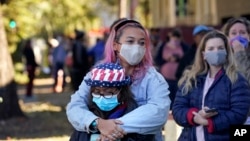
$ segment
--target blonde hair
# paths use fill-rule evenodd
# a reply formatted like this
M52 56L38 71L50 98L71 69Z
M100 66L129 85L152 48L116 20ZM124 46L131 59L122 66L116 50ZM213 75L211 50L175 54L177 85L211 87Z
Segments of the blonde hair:
M200 43L196 53L194 63L191 67L191 68L185 70L182 77L181 78L178 83L178 87L179 86L183 85L182 92L184 94L186 94L195 87L196 87L197 83L197 81L196 79L198 75L206 74L208 72L209 68L209 66L207 62L203 59L203 55L202 53L205 49L206 44L209 39L215 38L219 38L223 40L227 53L227 60L223 67L225 70L227 75L232 83L236 82L237 76L236 66L235 63L233 55L233 52L230 46L229 45L227 37L221 32L216 30L208 32L206 35L205 35Z
M224 24L222 28L223 33L227 36L229 36L229 32L232 26L236 24L236 23L240 23L246 26L246 31L247 29L248 34L250 34L250 21L243 17L238 17L240 18L232 18L227 21L228 22Z

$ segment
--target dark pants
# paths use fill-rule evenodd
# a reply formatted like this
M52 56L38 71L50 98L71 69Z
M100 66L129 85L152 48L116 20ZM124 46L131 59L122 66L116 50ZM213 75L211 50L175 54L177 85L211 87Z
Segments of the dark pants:
M28 83L26 87L26 95L27 97L31 97L32 96L32 92L34 84L33 82L35 77L35 71L36 67L34 66L28 65L30 66L27 66L28 77L29 79Z
M84 73L83 69L73 68L72 68L70 72L71 76L71 82L73 90L78 90L78 88L82 82L84 77L85 76L87 72L85 71Z
M170 94L169 96L171 101L170 110L172 110L172 105L173 105L177 90L178 90L178 86L177 83L179 83L175 80L170 80L166 79L167 83L168 82Z

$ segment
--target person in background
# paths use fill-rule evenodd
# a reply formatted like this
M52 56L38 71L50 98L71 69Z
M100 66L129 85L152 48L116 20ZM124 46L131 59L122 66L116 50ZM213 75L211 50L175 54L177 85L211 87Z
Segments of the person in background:
M28 84L26 86L26 97L27 101L29 99L33 99L34 97L33 98L33 94L32 90L33 91L34 84L33 80L34 82L36 67L37 69L38 65L36 62L34 52L32 46L32 40L30 39L28 39L25 44L24 47L23 52L22 52L25 58L26 72L27 70L29 81L28 79Z
M176 28L175 28L171 30L168 34L164 40L159 46L160 46L158 50L155 54L155 58L154 59L156 68L158 69L156 70L160 70L160 68L166 61L163 57L163 51L167 43L171 43L170 42L176 45L181 46L182 50L182 52L186 53L189 49L189 48L188 44L185 43L182 38L182 34L180 29Z
M152 56L155 62L156 57L157 59L157 54L159 51L159 50L163 44L165 44L166 41L162 39L161 40L160 33L161 30L156 28L152 28L150 31L150 37L152 45L150 46L152 46L151 49ZM157 67L155 63L154 65ZM167 39L168 41L168 36Z
M95 64L102 60L103 58L103 54L105 46L106 38L108 37L104 37L108 35L106 35L105 34L103 38L97 38L96 40L96 44L88 51L88 55L91 57L92 57L93 61L93 64Z
M125 70L119 64L111 63L103 63L105 64L100 64L91 69L91 78L84 80L87 85L91 87L89 95L88 108L97 116L104 119L113 119L118 118L133 110L137 108L137 104L133 97L133 95L129 87L131 83L130 77L125 77ZM97 132L83 132L75 130L70 139L70 141L90 141L95 140L100 138L100 134L98 130L96 130L95 122L90 126L91 130ZM150 141L154 139L154 135L142 135L135 133L130 133L132 134L127 134L122 137L120 141L129 141L133 140L140 141ZM114 139L120 135L118 134L113 134Z
M193 29L193 33L192 33L194 41L193 45L191 46L187 53L184 54L183 58L181 58L175 75L178 81L181 77L184 71L187 66L192 65L192 64L194 60L195 54L199 44L205 34L214 29L211 29L213 28L203 25L198 25Z
M175 76L179 63L180 60L183 56L188 48L189 47L185 45L181 39L181 32L177 29L175 29L169 33L169 40L164 46L162 50L162 54L161 54L163 62L162 63L159 67L159 72L163 75L165 79L168 83L169 84L170 96L171 101L174 101L175 94L177 90L177 82L178 82ZM172 102L170 108L171 110L172 108Z
M243 75L248 81L249 85L250 83L250 49L249 45L250 33L250 21L245 18L241 17L239 18L235 18L229 19L227 23L224 25L223 30L224 32L228 37L230 41L230 44L234 51L234 57L236 61L237 67L237 68ZM250 111L248 115L248 119L245 123L250 125Z
M185 70L184 74L179 81L179 88L174 102L172 111L174 120L181 126L184 127L178 140L179 141L217 141L219 140L228 141L230 136L230 126L235 125L243 124L246 119L250 104L250 88L245 78L241 74L237 72L232 50L228 43L228 39L223 33L214 30L206 34L198 47L194 62L191 68Z
M71 77L72 81L71 81L73 89L73 90L77 90L81 83L83 79L83 78L89 70L91 66L91 62L90 64L89 59L87 52L87 48L84 41L85 37L85 33L83 31L75 30L75 39L73 40L72 51L73 64L71 70Z
M66 82L65 80L66 76L64 68L65 64L65 59L67 55L67 52L65 46L65 40L63 35L58 35L56 39L58 43L58 45L53 47L52 54L52 73L54 80L53 89L55 93L59 93L63 92L63 90L65 86Z
M87 108L88 100L88 96L91 90L84 80L78 89L71 97L71 99L66 108L66 113L69 121L77 131L91 132L91 126L94 125L96 129L102 134L102 140L106 139L112 141L114 140L114 134L119 135L116 139L120 138L126 134L135 133L146 135L147 134L155 134L155 141L162 141L162 129L168 119L168 115L170 104L168 85L167 83L161 74L157 72L152 63L152 59L150 49L150 39L145 28L137 21L124 19L116 23L111 30L111 31L105 46L104 60L100 61L103 63L119 63L125 70L125 75L130 77L132 81L130 88L139 107L119 118L107 120L97 116ZM91 78L90 72L85 76L85 80Z
M250 33L250 21L245 18L241 17L239 18L233 18L229 20L228 21L224 26L223 29L224 32L228 37L230 41L230 44L233 49L237 65L237 69L245 76L249 83L250 85L250 70L249 72L250 64L250 49L249 45Z

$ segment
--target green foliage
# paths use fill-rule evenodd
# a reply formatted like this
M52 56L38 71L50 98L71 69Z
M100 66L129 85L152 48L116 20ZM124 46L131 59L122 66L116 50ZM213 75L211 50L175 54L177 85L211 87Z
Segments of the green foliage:
M79 29L87 31L91 29L95 26L101 26L95 23L100 23L98 16L97 17L93 8L93 4L94 2L86 0L12 0L7 3L1 6L2 11L3 15L5 28L7 35L7 37L9 48L8 48L13 58L14 66L18 63L22 63L22 56L23 40L32 37L37 37L46 39L53 37L57 33L63 33L66 35L71 35L74 33L74 29ZM22 74L18 68L15 68L16 74L16 78L21 78L19 74Z
M106 17L112 19L112 16L118 15L119 4L119 0L55 0L8 0L8 4L1 5L1 7L4 19L5 29L7 33L7 36L9 48L8 48L11 53L14 62L14 66L19 66L15 63L22 63L22 55L23 41L31 37L47 39L53 37L57 33L63 33L70 36L74 34L74 29L78 29L88 31L91 29L96 29L100 28L102 24L101 17L102 13L106 13ZM149 6L148 0L138 0L138 9L136 14L137 19L143 23L144 25L148 26ZM18 68L15 68L16 74L20 73L22 74Z
M119 0L105 0L104 2L108 5L113 6L117 6L119 4Z
M31 36L41 36L46 38L53 36L54 32L67 33L73 32L75 28L81 29L88 30L92 28L93 22L97 17L93 9L91 9L91 2L86 0L49 0L51 1L43 0L24 0L20 1L13 1L9 2L9 4L4 6L4 16L8 22L12 18L16 23L16 28L14 31L7 26L7 32L9 36L13 34L17 36L22 39L27 38Z

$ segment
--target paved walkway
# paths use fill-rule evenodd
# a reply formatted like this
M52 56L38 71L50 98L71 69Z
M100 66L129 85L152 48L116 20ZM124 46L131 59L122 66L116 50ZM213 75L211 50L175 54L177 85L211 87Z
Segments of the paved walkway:
M176 123L173 119L172 115L170 113L169 118L167 122L164 127L163 134L165 141L177 141L178 138L182 128L176 124Z

